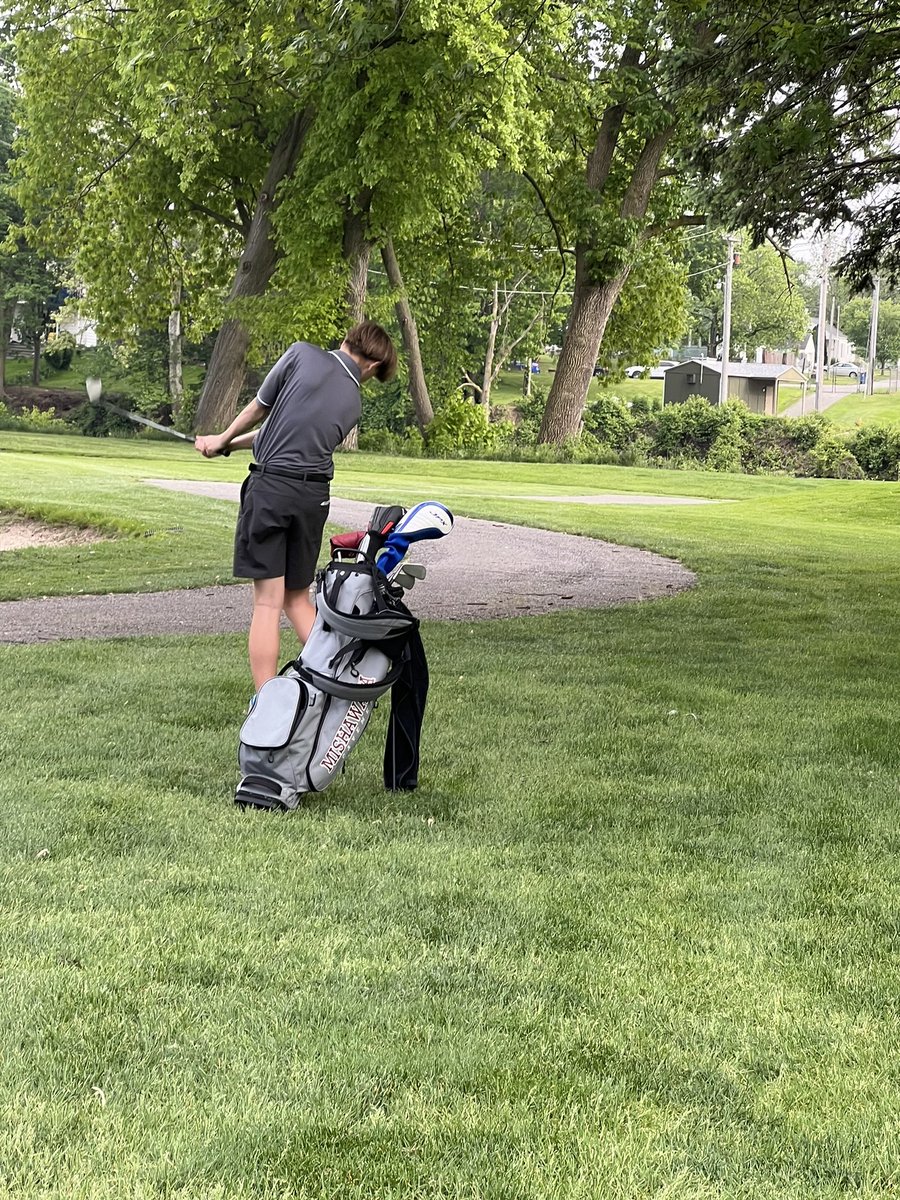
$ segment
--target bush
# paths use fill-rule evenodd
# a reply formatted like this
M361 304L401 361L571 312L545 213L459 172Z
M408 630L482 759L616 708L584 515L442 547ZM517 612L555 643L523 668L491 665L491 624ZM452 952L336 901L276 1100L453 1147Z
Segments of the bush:
M860 428L851 435L848 444L848 449L856 459L868 478L890 480L900 479L900 429L879 425L868 425Z
M744 441L739 427L734 424L724 424L713 441L706 458L706 467L711 470L725 472L738 473L742 471Z
M133 437L136 431L134 423L102 406L85 401L71 412L70 419L71 425L84 436L97 437Z
M624 450L634 437L637 429L637 422L623 401L614 395L601 395L586 407L584 415L584 430L598 442L602 442L618 451Z
M4 402L0 401L0 429L22 432L43 433L64 433L69 431L69 424L64 420L56 416L56 410L52 407L42 411L36 405L15 414Z
M716 437L722 422L721 409L712 406L706 398L697 395L688 397L683 403L666 405L653 419L653 453L661 457L681 456L685 451L695 458L704 458Z
M57 370L65 370L70 366L76 349L76 342L72 333L64 332L49 335L44 352L44 357L51 367Z
M864 474L857 460L849 450L843 439L835 432L827 432L808 453L814 467L814 474L818 477L849 479L863 479Z
M488 424L483 407L461 397L452 397L445 401L426 430L425 441L429 454L439 457L478 455L494 448L498 439L495 427Z

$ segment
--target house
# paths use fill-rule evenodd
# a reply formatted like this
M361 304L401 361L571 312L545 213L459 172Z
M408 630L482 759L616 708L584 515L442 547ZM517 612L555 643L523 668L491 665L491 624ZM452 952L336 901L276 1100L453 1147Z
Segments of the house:
M798 344L792 347L768 348L758 348L756 355L758 361L767 364L778 364L794 366L802 373L811 376L816 372L816 340L818 321L814 319L810 330ZM853 346L849 339L838 327L825 323L825 364L847 361L854 359Z
M825 353L824 360L826 364L833 362L844 362L854 357L854 346L848 337L838 328L826 322L824 327L825 335ZM812 321L811 337L817 346L818 324L818 319ZM815 356L813 358L810 370L815 371Z
M94 348L97 344L97 326L95 321L78 313L66 312L65 315L59 316L55 323L57 333L70 333L79 347Z
M728 390L729 397L736 397L743 401L751 412L769 415L778 414L778 389L781 383L798 383L803 385L805 398L806 377L794 367L781 364L769 364L730 362L728 368L729 383ZM663 404L679 403L694 395L704 396L713 404L718 404L722 366L721 361L710 359L692 359L665 370Z

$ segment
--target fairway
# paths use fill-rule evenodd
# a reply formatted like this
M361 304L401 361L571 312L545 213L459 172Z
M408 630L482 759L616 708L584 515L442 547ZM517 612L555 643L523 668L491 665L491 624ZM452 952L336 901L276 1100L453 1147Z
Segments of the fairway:
M538 1200L886 1197L900 1187L897 931L900 889L900 588L900 484L598 467L401 459L359 454L336 459L336 495L442 499L456 514L539 526L655 550L698 572L698 587L667 600L536 618L424 625L431 677L419 791L392 796L379 785L386 707L381 705L344 778L288 819L234 811L237 733L251 691L242 635L0 646L5 705L0 720L0 958L3 970L0 1193L13 1199L136 1200ZM240 480L237 458L208 462L174 444L0 434L0 507L114 532L100 544L4 553L1 598L210 585L228 581L234 504L144 486L144 478ZM598 493L693 497L730 503L661 506L583 503Z

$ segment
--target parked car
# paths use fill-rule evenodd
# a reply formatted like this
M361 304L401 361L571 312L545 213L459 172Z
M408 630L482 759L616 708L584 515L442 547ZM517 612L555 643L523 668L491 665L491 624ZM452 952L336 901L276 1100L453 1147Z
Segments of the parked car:
M678 365L677 360L663 360L654 367L650 369L648 378L653 379L664 379L666 370L671 367Z
M826 369L826 374L832 374L836 376L845 376L855 380L859 377L860 370L866 369L852 362L841 362L829 365Z
M677 360L662 360L656 366L649 368L646 366L635 365L625 368L625 376L631 379L646 377L653 379L663 379L665 370L672 366L678 365Z

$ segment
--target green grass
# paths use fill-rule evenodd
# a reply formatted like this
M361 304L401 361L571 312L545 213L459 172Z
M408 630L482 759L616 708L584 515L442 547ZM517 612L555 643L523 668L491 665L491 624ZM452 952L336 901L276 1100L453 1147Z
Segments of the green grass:
M843 428L850 428L859 424L900 424L900 392L879 392L869 396L861 394L848 396L838 401L827 409L828 417Z
M5 703L0 728L0 961L3 973L0 1166L3 1196L203 1200L324 1198L707 1198L884 1197L897 1191L899 794L898 485L350 456L339 459L337 494L384 498L435 495L459 512L535 523L657 548L699 571L699 587L672 600L547 618L425 626L432 677L420 791L391 797L378 786L384 705L341 782L290 819L243 817L232 811L236 734L249 689L242 637L178 638L0 648ZM2 479L33 496L69 478L74 504L142 523L148 498L135 479L185 471L181 448L104 444L87 460L62 439L1 436ZM733 503L692 508L612 508L540 504L525 497L607 490L719 496ZM196 542L218 544L222 504L160 494L160 504L190 507ZM237 464L197 462L193 477L238 477ZM32 590L43 592L55 569L41 558L32 565Z

